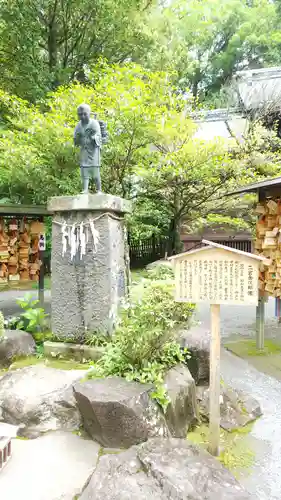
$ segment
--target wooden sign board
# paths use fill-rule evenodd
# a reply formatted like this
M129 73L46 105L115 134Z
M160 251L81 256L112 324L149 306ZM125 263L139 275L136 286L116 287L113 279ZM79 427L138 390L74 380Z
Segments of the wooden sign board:
M258 286L259 266L261 262L266 265L271 264L268 260L262 257L204 240L203 241L207 246L169 258L174 261L175 271L175 281L176 285L175 298L176 302L209 302L211 306L211 337L210 360L210 434L209 451L215 456L219 454L220 429L220 304L245 305L258 305Z
M223 249L210 248L206 247L199 252L184 256L175 262L176 301L181 302L196 302L194 303L207 302L214 304L258 305L258 274L259 262L240 255L235 255Z
M212 304L258 305L258 278L260 261L266 260L255 255L220 245L211 242L207 242L208 246L187 252L173 257L175 268L175 282L176 286L175 295L176 302L192 302L196 303L205 302Z

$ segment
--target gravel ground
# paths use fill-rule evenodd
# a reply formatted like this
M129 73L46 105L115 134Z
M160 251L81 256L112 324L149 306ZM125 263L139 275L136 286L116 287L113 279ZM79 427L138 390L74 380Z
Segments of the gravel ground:
M240 478L240 482L252 493L254 493L259 500L281 500L281 441L280 437L281 423L281 383L265 374L259 372L245 361L223 350L222 352L221 371L223 377L226 383L235 388L244 390L250 394L258 400L263 411L263 415L254 425L251 435L253 439L253 449L255 453L255 464L249 476Z
M281 427L281 382L257 370L247 362L222 349L221 372L223 378L231 387L243 390L250 394L258 400L264 414L254 425L250 435L252 448L255 454L255 463L250 474L238 479L250 493L255 494L258 500L281 500L281 441L280 437ZM255 320L256 308L247 306L221 306L221 330L222 342L243 337L255 337ZM281 337L281 325L278 325L275 316L275 304L274 299L269 299L265 312L265 337L270 338ZM209 330L210 327L210 310L208 305L202 304L198 307L196 319Z
M256 306L229 306L223 305L221 308L221 338L234 339L241 336L255 336ZM275 315L275 301L271 297L265 307L265 336L269 338L273 338L277 336L281 339L281 324L278 324ZM199 321L209 329L210 323L210 307L206 304L200 304L197 308L197 313L195 319Z

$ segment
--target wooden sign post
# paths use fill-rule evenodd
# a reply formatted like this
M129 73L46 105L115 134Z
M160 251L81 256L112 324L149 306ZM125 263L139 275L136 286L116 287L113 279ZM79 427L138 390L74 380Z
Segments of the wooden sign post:
M209 443L209 452L216 457L219 453L220 431L220 304L211 304L211 338L210 361L210 390L209 427L210 432Z
M210 429L209 452L216 456L219 454L220 428L220 304L235 305L258 305L258 288L259 266L262 260L264 265L269 265L270 261L264 257L244 252L208 241L202 240L207 246L171 257L175 267L175 300L179 302L192 302L196 303L205 302L210 303L211 311L211 334L210 357Z

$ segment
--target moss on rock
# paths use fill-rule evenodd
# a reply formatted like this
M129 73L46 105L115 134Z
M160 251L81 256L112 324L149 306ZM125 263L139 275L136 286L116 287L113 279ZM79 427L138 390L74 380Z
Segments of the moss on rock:
M87 370L91 365L81 363L71 360L47 359L43 358L39 358L35 356L30 356L28 357L19 359L14 361L13 363L9 368L9 370L14 370L37 364L44 364L44 365L52 368L68 370Z
M229 433L221 429L220 440L220 449L221 451L218 459L225 467L231 471L236 478L239 478L241 474L249 473L254 463L255 457L250 441L247 437L253 428L251 424L242 428ZM187 434L187 439L196 444L202 446L207 449L209 441L209 429L207 425L203 425L198 427L193 431Z

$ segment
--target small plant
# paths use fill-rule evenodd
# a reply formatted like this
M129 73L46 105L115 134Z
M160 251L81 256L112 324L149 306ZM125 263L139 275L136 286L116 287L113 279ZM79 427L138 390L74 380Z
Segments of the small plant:
M111 338L107 335L105 335L98 333L87 333L86 336L85 340L85 344L87 344L93 347L103 347L107 345L110 339Z
M20 316L14 316L7 319L5 319L4 324L5 328L8 329L13 330L18 329L18 325L21 319Z
M0 310L0 338L4 337L4 325L5 323L3 314Z
M89 376L93 378L114 375L121 376L127 379L154 385L154 391L150 394L162 407L165 411L169 402L164 384L165 373L170 368L180 362L184 363L188 356L187 350L181 348L175 339L175 328L179 325L188 321L194 309L192 304L175 303L173 295L173 284L166 281L157 281L145 280L142 296L138 296L130 303L124 305L117 329L103 356L94 366Z
M17 304L24 310L27 311L25 310L33 309L39 302L38 300L33 298L32 294L28 293L26 294L25 294L23 298L20 298L16 299Z
M34 336L39 335L41 341L42 333L47 330L48 324L47 319L49 315L45 313L44 308L36 307L39 301L33 298L31 294L27 294L22 298L16 300L18 304L24 311L20 316L20 320L17 325L17 329L24 329L34 335Z

